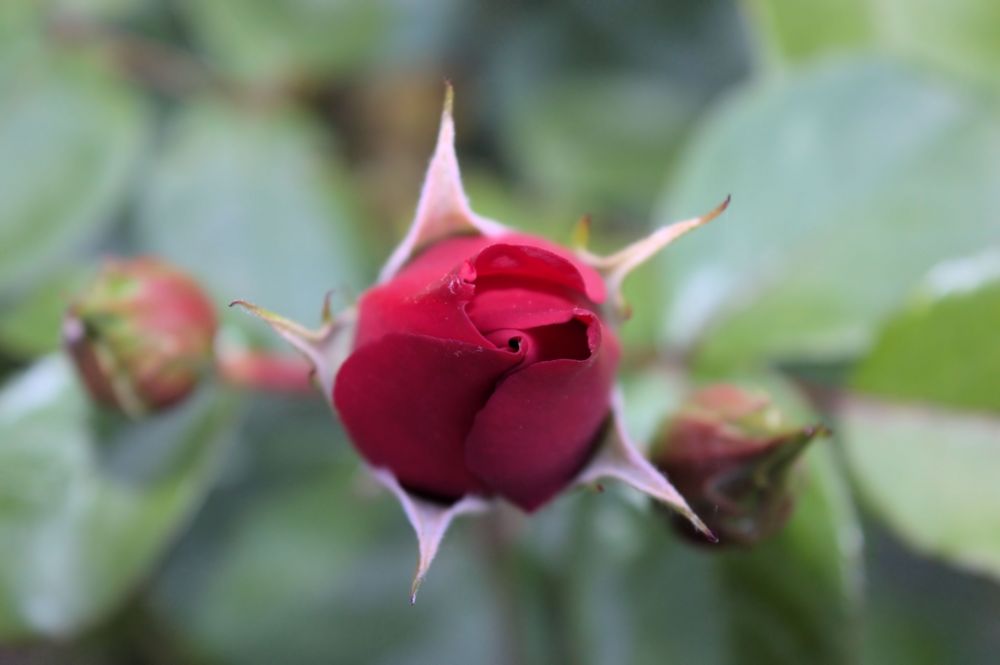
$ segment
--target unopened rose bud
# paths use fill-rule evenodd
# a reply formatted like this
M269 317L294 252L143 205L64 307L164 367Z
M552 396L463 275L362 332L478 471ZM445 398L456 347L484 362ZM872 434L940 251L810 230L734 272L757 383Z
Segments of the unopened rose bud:
M822 426L798 427L790 425L766 395L746 391L736 386L721 384L703 389L695 394L658 437L653 451L652 460L669 478L723 544L751 545L775 533L785 525L793 510L794 492L789 481L795 462L807 444L826 430ZM684 534L692 533L684 523L674 522Z
M154 258L109 259L94 280L85 287L66 313L63 324L64 343L92 397L98 402L135 416L165 408L178 402L190 393L211 363L217 322L213 305L194 280L176 268Z
M365 292L359 300L354 349L340 370L333 393L334 404L356 446L373 466L389 469L407 490L452 502L467 494L498 495L526 510L534 510L568 487L592 454L611 407L611 394L619 353L617 337L602 319L604 290L599 274L565 249L534 236L513 233L492 237L466 235L435 243L402 268L394 278Z

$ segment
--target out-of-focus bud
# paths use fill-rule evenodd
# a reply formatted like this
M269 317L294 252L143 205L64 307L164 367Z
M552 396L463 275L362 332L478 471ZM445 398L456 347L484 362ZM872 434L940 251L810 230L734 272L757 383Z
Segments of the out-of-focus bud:
M747 391L734 385L718 384L698 391L657 437L651 461L661 469L723 544L751 545L779 531L791 515L795 498L790 479L794 463L809 441L828 432L823 426L797 427L790 425L766 395ZM675 520L676 527L686 535L695 535L686 524Z
M212 363L217 320L213 304L191 277L166 263L152 258L108 259L97 276L68 308L63 324L64 343L94 400L135 417L173 405L189 394Z

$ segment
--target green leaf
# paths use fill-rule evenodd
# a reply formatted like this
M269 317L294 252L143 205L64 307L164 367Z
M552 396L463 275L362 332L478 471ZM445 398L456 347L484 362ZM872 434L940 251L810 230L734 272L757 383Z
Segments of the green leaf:
M733 201L722 218L684 239L661 263L673 285L668 312L667 340L680 345L702 344L702 363L719 369L759 359L833 360L859 353L870 343L876 324L889 313L923 274L940 259L967 254L996 239L1000 206L994 193L1000 189L1000 122L993 109L936 80L897 65L873 60L846 60L802 71L792 78L751 87L733 99L701 129L680 168L666 219L687 217L710 209L729 191Z
M856 397L843 400L841 417L850 465L861 491L873 510L911 546L964 568L1000 576L1000 517L994 507L1000 502L1000 445L1000 418L958 409L1000 410L997 382L1000 370L996 333L1000 319L1000 260L995 250L936 266L909 305L888 321L874 349L856 368L851 385L860 392L884 398ZM909 400L925 406L901 403Z
M875 35L874 11L870 0L816 0L806 3L795 0L746 0L747 7L766 49L774 59L785 62L801 61L816 55L839 50L845 50L872 43Z
M995 88L1000 81L996 73L1000 68L1000 4L991 0L879 0L880 26L883 39L892 50L939 69Z
M612 202L620 206L638 202L644 206L654 199L683 136L699 106L698 95L682 87L640 77L590 75L540 87L536 93L519 96L511 111L506 146L516 160L519 174L534 187L557 200L575 202L577 209L567 211L568 216L579 215Z
M729 623L731 663L772 665L805 663L844 664L856 662L860 643L860 616L862 593L861 533L846 486L837 469L828 442L821 441L806 453L802 477L798 479L804 486L791 521L778 535L746 551L728 551L720 555L717 568L722 588L720 596Z
M858 367L853 378L854 386L864 392L961 408L1000 410L1000 346L997 342L1000 325L1000 250L946 263L933 270L926 287L885 325L872 351Z
M135 424L97 418L66 360L56 355L41 362L5 386L0 396L0 639L37 635L66 637L94 624L116 607L154 563L200 501L213 478L215 467L228 435L230 403L208 388L167 414Z
M184 0L179 5L189 25L217 68L241 81L261 83L288 82L315 75L346 73L377 54L379 47L384 47L388 24L392 17L393 3L382 0L367 2L318 2L310 0L293 0L277 4L268 0L225 0L214 2Z
M445 542L433 573L423 586L416 607L409 606L409 589L417 554L412 530L392 496L364 484L369 479L358 476L357 456L331 421L329 407L320 400L303 403L299 398L256 397L239 431L241 464L232 472L228 490L215 493L152 587L151 605L187 649L206 662L246 664L359 662L462 662L470 653L497 654L504 647L494 632L491 600L477 542L468 534L475 520L461 521Z
M17 300L0 303L5 312L0 321L0 351L12 357L27 359L51 353L59 348L62 318L71 299L89 275L90 270L79 266L72 266L54 272L36 283Z
M71 19L80 19L88 21L112 21L130 17L143 12L151 12L156 4L145 0L47 0L43 3L37 3L46 5L45 9L55 17L67 17Z
M866 49L890 54L973 83L995 87L1000 80L996 74L1000 65L1000 6L992 0L816 0L806 3L789 0L746 0L750 16L760 37L759 41L770 58L779 63L800 62L837 51Z
M0 53L0 177L3 204L0 208L0 292L21 290L76 251L94 244L94 239L113 221L134 173L149 130L147 106L106 67L79 54L75 57L48 52L27 40L9 40Z
M839 429L843 437L852 473L867 504L903 539L921 552L944 559L963 568L1000 577L1000 493L1000 419L952 411L911 407L855 398L842 404Z
M149 183L140 200L137 239L143 249L161 255L192 272L221 303L243 298L310 325L318 321L324 294L331 289L348 298L358 293L365 280L361 276L363 261L352 225L362 225L352 208L345 176L323 159L324 137L305 118L280 110L249 110L231 103L203 101L183 108L170 129L168 146L155 165Z

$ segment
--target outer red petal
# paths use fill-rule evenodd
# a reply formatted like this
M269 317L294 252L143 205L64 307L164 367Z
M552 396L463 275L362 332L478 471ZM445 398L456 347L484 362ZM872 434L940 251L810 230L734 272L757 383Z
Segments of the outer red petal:
M521 361L520 354L455 341L410 334L391 333L355 351L342 366L337 376L333 396L335 406L356 447L372 466L388 468L405 488L443 499L456 499L468 493L487 493L487 487L465 467L464 442L476 414L488 400L499 378L509 369Z
M540 362L512 373L501 382L487 404L476 417L466 441L465 455L468 466L489 488L526 510L534 510L550 499L570 482L590 457L598 433L610 410L610 394L619 355L618 342L593 313L577 310L576 316L587 324L591 354L586 360L560 359Z
M472 259L483 249L496 242L492 237L469 235L451 238L438 242L421 252L412 259L390 280L382 286L393 285L397 291L418 291L440 280L442 276L454 270L463 263Z
M437 275L433 282L425 282L418 285L395 280L366 292L359 302L359 314L355 342L356 348L360 348L391 333L410 333L460 341L477 346L492 347L468 318L465 308L474 295L474 272L469 264L465 263L447 273Z

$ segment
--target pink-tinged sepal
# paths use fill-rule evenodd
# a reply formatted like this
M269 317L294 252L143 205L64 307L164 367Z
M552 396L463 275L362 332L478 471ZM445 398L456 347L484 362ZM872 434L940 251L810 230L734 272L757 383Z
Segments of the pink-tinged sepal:
M323 312L323 324L318 330L311 330L291 320L245 301L239 300L233 301L229 306L238 306L264 321L279 335L305 356L313 367L315 372L315 377L326 397L332 395L334 380L339 369L350 353L356 314L353 307L344 310L335 316L330 315L329 296L324 303Z
M731 200L728 195L723 202L707 214L678 222L662 227L645 237L610 255L599 256L582 249L576 250L582 260L600 272L604 278L613 303L621 314L627 313L627 307L622 294L623 283L629 274L676 240L688 232L713 220L726 210ZM585 239L589 232L589 219L585 217L577 228L578 244L585 243Z
M690 507L687 502L673 486L668 479L649 462L639 450L628 431L625 423L624 400L621 390L617 388L612 397L612 420L605 440L595 456L577 478L577 484L592 485L607 479L622 481L635 489L668 506L684 517L711 542L716 542L716 537Z
M453 103L453 88L447 83L445 100L436 147L426 173L414 219L403 240L394 250L380 272L378 283L384 283L393 278L403 265L421 248L449 236L465 233L495 236L510 232L505 226L496 221L479 216L471 210L462 184L460 171L454 145L455 129L452 113Z
M417 594L444 537L453 520L461 515L481 512L488 508L490 504L487 500L473 495L468 495L451 504L436 503L416 496L402 487L392 473L383 469L371 469L373 477L397 498L413 528L418 542L418 561L410 592L410 603L415 604Z

